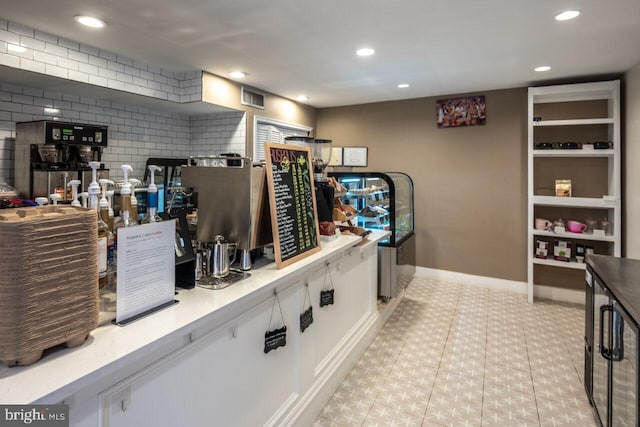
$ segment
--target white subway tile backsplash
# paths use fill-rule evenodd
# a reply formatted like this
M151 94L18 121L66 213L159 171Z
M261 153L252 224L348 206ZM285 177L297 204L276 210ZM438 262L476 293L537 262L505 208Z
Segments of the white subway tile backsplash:
M0 29L0 40L4 41L8 43L19 44L20 42L20 35L15 33Z
M54 55L41 51L33 51L33 59L36 61L51 65L57 65L58 61L58 57Z
M69 73L69 79L85 83L89 83L89 74L77 71L70 70Z
M89 64L94 65L103 69L107 69L107 60L91 55L89 55Z
M119 56L118 55L116 61L124 65L132 67L133 65L133 60L130 59L125 57Z
M4 20L0 18L0 29L7 30L8 28L8 21Z
M68 48L60 46L50 43L46 43L46 52L61 58L67 58L68 56Z
M88 54L80 52L80 51L69 49L68 55L69 59L82 63L88 63Z
M36 30L35 33L35 38L42 41L54 44L58 44L58 37L55 36L48 33L43 32Z
M38 62L30 60L26 58L20 58L20 68L24 70L29 71L40 73L45 73L45 64L41 62Z
M108 86L107 84L108 80L106 78L98 76L93 75L89 75L89 83L92 84L100 86Z
M25 47L31 49L40 50L44 50L45 48L45 42L42 41L31 37L25 36L20 36L20 44Z
M104 50L100 49L102 50L99 50L99 54L98 56L107 60L110 61L116 62L117 60L117 55L111 52Z
M23 25L17 23L11 22L9 22L9 26L8 27L9 31L23 35L31 37L34 37L35 33L33 29Z
M117 72L112 70L102 68L98 68L98 75L102 77L104 77L111 80L117 80Z
M98 75L99 71L98 72L99 68L97 66L86 63L87 64L79 62L79 71L90 74L97 75Z
M20 60L20 58L16 56L10 55L4 53L0 53L0 65L3 65L16 68L19 68Z
M53 65L47 64L45 64L45 73L52 76L63 78L68 78L68 70L64 68Z
M64 58L58 58L58 66L64 68L68 69L70 71L78 71L80 62L79 64L77 61Z
M69 48L69 54L73 51L79 51L80 47L80 45L78 42L63 38L58 38L58 44L59 46Z
M123 64L119 63L114 60L111 60L107 61L107 69L112 70L118 72L124 72L125 67Z
M126 83L133 83L133 76L121 72L117 72L116 75L116 79L119 81Z
M94 47L82 44L80 44L80 51L87 54L97 57L99 54L99 49L98 49Z

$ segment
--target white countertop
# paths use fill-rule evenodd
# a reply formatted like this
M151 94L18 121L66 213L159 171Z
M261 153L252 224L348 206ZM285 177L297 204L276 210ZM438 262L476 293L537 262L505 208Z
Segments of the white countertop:
M186 345L243 313L247 309L267 298L278 286L288 283L318 267L352 247L359 244L360 250L373 245L391 234L387 231L374 231L364 240L355 236L342 236L334 240L321 242L321 251L279 270L274 263L250 271L250 277L221 290L208 290L197 287L189 290L180 290L176 298L180 302L123 327L108 325L95 329L83 346L71 349L59 349L44 355L41 360L28 367L7 367L0 364L0 404L57 403L84 388L104 380L114 373L129 369L132 373L150 363L150 358L168 354Z

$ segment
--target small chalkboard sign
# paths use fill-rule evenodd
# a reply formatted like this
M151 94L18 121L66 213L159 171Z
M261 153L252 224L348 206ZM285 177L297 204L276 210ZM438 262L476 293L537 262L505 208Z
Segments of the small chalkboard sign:
M301 332L303 333L313 322L313 317L312 306L310 306L305 312L300 315L300 324Z
M264 353L267 353L280 347L286 346L286 333L287 327L283 326L282 328L276 329L269 331L265 332L265 340Z
M276 262L277 268L281 268L321 250L311 158L309 149L305 147L273 143L265 143L266 152L267 176Z
M329 289L331 290L321 290L320 297L320 307L324 307L325 306L334 304L334 289Z

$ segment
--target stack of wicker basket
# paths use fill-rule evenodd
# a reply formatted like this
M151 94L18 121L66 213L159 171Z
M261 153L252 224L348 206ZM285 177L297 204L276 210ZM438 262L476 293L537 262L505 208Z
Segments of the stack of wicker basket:
M8 365L28 365L40 359L44 350L60 344L72 347L81 345L96 326L98 318L97 225L96 211L67 206L45 206L0 211L0 360Z

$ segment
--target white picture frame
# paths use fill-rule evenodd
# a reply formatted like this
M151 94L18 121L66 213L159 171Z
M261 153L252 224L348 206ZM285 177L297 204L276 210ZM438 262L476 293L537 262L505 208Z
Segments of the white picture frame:
M343 164L343 148L341 147L332 147L331 152L331 157L328 166L342 166Z
M343 166L347 166L366 167L368 159L368 147L343 147Z

